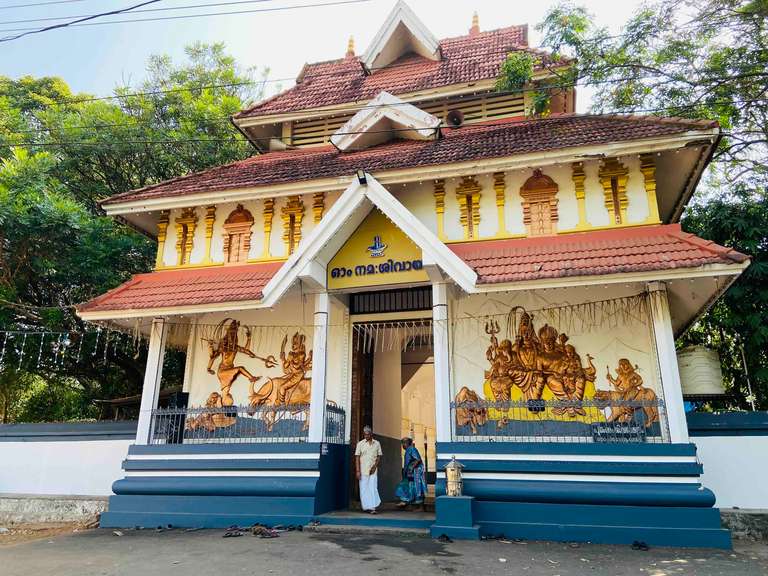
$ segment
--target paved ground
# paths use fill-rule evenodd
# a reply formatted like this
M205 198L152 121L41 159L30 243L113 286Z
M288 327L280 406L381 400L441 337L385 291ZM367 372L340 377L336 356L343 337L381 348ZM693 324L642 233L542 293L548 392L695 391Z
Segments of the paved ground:
M222 538L223 531L123 531L121 537L109 530L90 530L26 543L0 547L0 574L7 576L49 574L57 576L130 575L135 576L217 574L228 576L255 574L333 576L375 574L419 576L437 574L553 576L591 575L600 576L671 576L692 575L765 576L768 572L768 545L740 543L735 552L654 548L646 552L632 550L628 547L525 542L492 541L440 543L424 537L412 536L291 532L274 539L260 539L249 534L234 538Z

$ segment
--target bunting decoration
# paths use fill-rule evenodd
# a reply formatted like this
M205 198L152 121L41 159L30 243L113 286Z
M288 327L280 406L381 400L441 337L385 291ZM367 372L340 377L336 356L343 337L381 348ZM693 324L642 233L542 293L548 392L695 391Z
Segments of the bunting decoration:
M16 371L29 370L54 372L61 369L65 364L74 365L89 363L107 363L119 354L128 355L138 359L142 347L146 346L146 340L139 334L128 333L111 327L94 326L83 331L54 332L50 331L28 331L20 330L0 331L0 373L9 368Z

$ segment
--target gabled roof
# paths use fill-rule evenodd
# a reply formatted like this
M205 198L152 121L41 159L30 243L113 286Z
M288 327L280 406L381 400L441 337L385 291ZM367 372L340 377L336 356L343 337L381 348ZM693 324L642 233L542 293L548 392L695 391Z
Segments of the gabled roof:
M386 92L381 92L368 106L357 113L331 136L330 142L342 152L354 149L362 149L394 139L426 140L433 139L439 136L440 119Z
M247 159L113 196L102 202L105 207L125 203L189 195L208 192L249 188L348 175L359 169L375 174L390 170L439 165L594 145L601 145L679 135L692 131L712 131L718 128L717 122L645 116L593 115L562 115L541 119L514 118L464 126L458 129L443 129L443 139L423 142L399 140L360 151L341 154L333 145L257 155Z
M366 181L362 182L356 177L323 218L302 243L299 250L289 257L285 264L264 288L264 305L270 306L282 297L297 279L306 275L314 278L317 283L325 286L327 265L372 209L377 208L415 244L421 248L423 264L426 269L437 267L451 280L467 293L473 291L477 277L474 271L454 253L431 231L370 174L366 174ZM315 276L312 267L320 265L320 277Z
M749 258L741 253L682 231L679 223L567 234L554 236L451 244L449 248L471 266L478 273L478 284L506 283L558 278L693 268L713 264L731 265L745 263Z
M441 60L433 60L417 54L406 54L383 68L374 68L367 73L360 57L348 57L336 60L307 64L302 71L296 85L281 93L242 111L234 116L236 120L355 102L365 102L384 90L396 95L446 86L469 83L497 78L502 63L511 50L527 49L527 25L502 28L438 41ZM537 52L542 58L542 66L549 64L546 54Z
M368 70L384 67L408 53L414 53L431 60L440 60L439 42L403 0L399 0L374 38L363 56L362 62Z

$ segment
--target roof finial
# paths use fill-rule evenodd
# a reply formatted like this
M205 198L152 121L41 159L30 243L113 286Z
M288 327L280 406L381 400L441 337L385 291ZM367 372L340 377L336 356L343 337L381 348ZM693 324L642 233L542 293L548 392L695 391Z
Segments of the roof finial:
M345 56L349 58L350 57L354 57L355 55L355 48L354 37L350 36L348 43L346 55Z
M479 17L477 11L474 11L472 19L472 25L469 32L470 36L474 36L480 33Z

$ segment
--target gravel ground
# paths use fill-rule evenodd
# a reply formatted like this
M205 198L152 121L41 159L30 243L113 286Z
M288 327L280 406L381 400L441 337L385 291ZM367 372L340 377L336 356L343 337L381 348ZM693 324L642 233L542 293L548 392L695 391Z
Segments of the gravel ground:
M247 533L240 537L224 538L221 530L116 531L97 529L59 534L29 542L0 546L0 573L4 576L51 574L59 576L122 575L224 574L230 576L243 574L308 576L377 574L400 575L462 574L546 576L597 575L615 576L626 575L669 576L690 575L764 576L768 574L768 548L765 544L738 542L735 551L659 548L638 552L626 546L497 541L441 543L422 536L386 534L343 534L298 532L282 533L279 538L263 539Z

